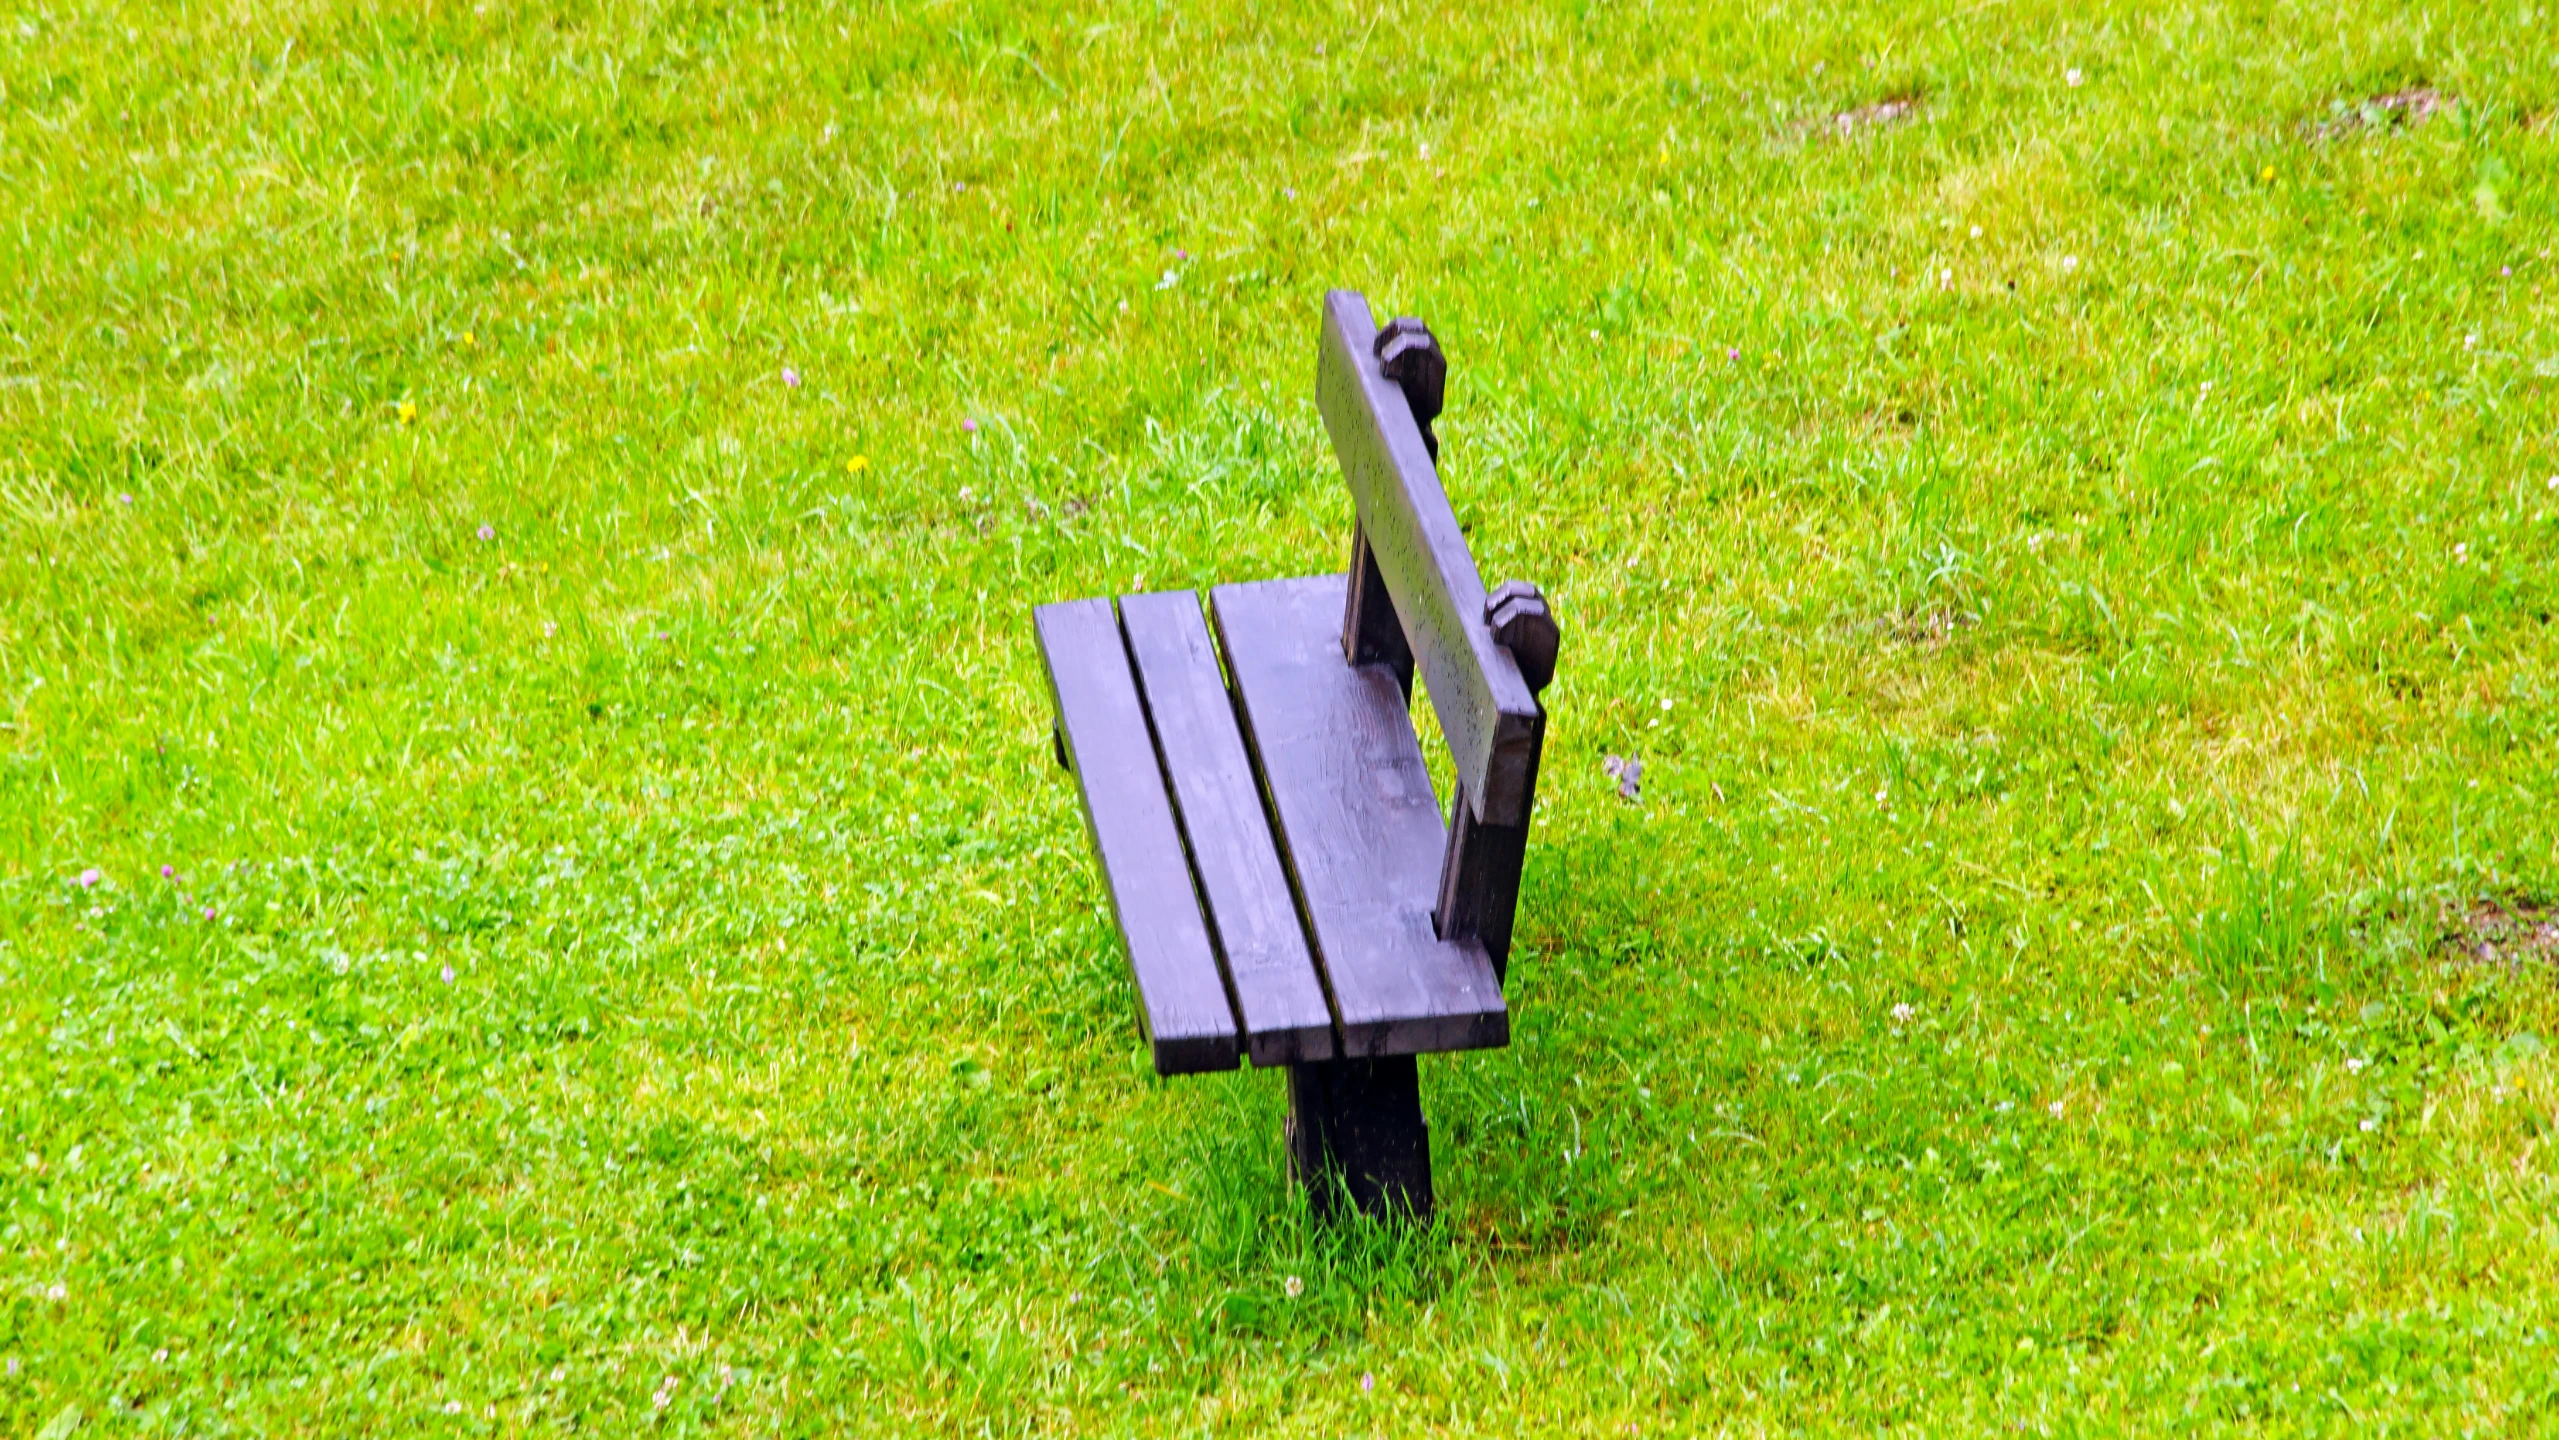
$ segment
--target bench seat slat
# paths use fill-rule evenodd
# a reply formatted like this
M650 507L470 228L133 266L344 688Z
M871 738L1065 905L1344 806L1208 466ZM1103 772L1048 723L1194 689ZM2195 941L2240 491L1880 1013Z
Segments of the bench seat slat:
M1125 596L1120 601L1120 619L1193 867L1239 1013L1247 1052L1257 1066L1328 1060L1335 1056L1333 1018L1294 905L1196 592L1186 590Z
M1078 781L1089 831L1104 873L1140 1002L1140 1015L1159 1075L1233 1069L1240 1063L1238 1025L1195 894L1191 873L1112 602L1099 598L1040 606L1034 612L1035 627L1069 761Z
M1312 931L1315 954L1336 1003L1343 1055L1364 1058L1497 1046L1508 1041L1508 1013L1488 956L1480 940L1442 941L1431 918L1447 834L1398 681L1389 667L1346 665L1339 640L1347 577L1333 575L1216 587L1210 601L1250 744L1271 797L1281 848Z

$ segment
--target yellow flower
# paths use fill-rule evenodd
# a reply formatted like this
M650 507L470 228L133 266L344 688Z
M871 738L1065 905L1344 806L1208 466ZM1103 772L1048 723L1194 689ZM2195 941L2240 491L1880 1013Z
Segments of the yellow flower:
M476 335L475 331L466 330L461 337L462 344L466 347L476 347Z
M2273 166L2266 166L2261 173L2261 182L2272 183L2276 177L2276 172Z
M416 405L412 402L404 400L397 406L397 413L399 421L404 426L413 423L416 417L417 409Z
M849 473L858 474L869 469L870 463L866 455L856 455L847 461L846 469Z

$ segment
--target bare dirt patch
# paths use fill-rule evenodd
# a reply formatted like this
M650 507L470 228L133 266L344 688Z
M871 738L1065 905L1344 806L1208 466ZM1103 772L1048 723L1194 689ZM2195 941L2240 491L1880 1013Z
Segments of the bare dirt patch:
M2475 901L2465 910L2448 907L2439 947L2482 963L2559 965L2559 907L2512 897L2486 897Z
M1879 441L1907 441L1915 429L1919 416L1912 407L1872 407L1861 413L1856 423L1856 431L1866 439Z
M1872 131L1902 124L1914 118L1923 105L1923 97L1915 93L1888 97L1829 116L1826 121L1808 120L1801 127L1808 132L1825 131L1838 140L1845 141L1855 139Z
M2421 125L2455 103L2453 98L2428 85L2416 85L2352 102L2337 100L2325 117L2303 123L2306 137L2315 143L2336 140L2371 131L2384 131Z
M1865 622L1864 627L1892 644L1931 651L1943 648L1955 635L1977 623L1978 616L1944 605L1928 605L1894 611Z

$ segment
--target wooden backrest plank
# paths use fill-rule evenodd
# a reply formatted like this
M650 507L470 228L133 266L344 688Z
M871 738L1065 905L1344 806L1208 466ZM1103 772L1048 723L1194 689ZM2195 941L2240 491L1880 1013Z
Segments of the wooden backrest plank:
M1247 1052L1257 1066L1326 1060L1335 1057L1333 1017L1293 901L1196 592L1186 590L1124 596L1119 603L1120 621L1214 938L1234 996Z
M1327 293L1317 375L1319 408L1355 501L1362 533L1390 592L1413 656L1454 759L1459 783L1489 825L1519 825L1527 818L1537 746L1542 738L1542 710L1510 653L1495 642L1484 620L1486 590L1442 488L1426 443L1401 390L1381 373L1374 351L1377 327L1365 299L1351 290Z
M1270 796L1279 841L1337 1010L1343 1055L1354 1059L1506 1044L1508 1012L1486 948L1478 938L1441 939L1432 917L1446 832L1399 684L1386 665L1347 665L1339 645L1346 579L1333 575L1216 587L1210 601L1250 747Z
M1139 999L1139 1012L1159 1075L1237 1068L1240 1052L1237 1020L1195 892L1192 876L1119 624L1109 599L1089 599L1037 607L1033 617L1068 758L1079 784L1088 828L1103 870Z

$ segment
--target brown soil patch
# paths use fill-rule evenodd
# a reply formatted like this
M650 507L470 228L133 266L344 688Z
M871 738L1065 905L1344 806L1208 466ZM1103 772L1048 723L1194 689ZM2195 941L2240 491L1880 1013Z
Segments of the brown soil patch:
M1931 651L1942 648L1959 632L1977 623L1978 616L1942 605L1930 605L1893 612L1866 622L1866 626L1890 642Z
M1860 415L1857 422L1857 432L1869 439L1906 441L1915 428L1918 416L1914 409L1906 406L1895 408L1869 408Z
M2559 908L2514 897L2478 899L2466 911L2448 912L2440 947L2483 963L2527 964L2559 964Z
M1807 131L1824 130L1841 141L1851 140L1873 130L1899 125L1915 117L1923 103L1922 96L1914 94L1889 97L1832 115L1826 122L1808 121L1802 126Z
M2314 142L2340 139L2367 131L2396 129L2422 124L2454 103L2453 98L2430 86L2418 85L2352 102L2335 102L2328 117L2304 124L2306 135Z

